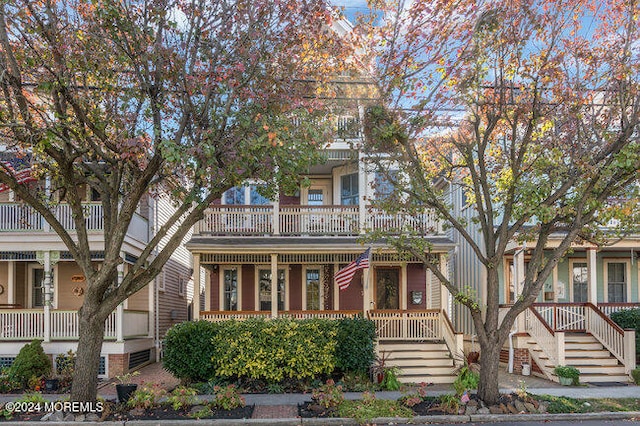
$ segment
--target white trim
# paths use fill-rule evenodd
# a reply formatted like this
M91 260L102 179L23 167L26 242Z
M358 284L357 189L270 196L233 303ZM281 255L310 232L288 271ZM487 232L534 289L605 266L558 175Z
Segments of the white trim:
M225 265L219 267L219 302L218 306L220 311L226 310L224 304L224 272L227 270L235 270L236 272L237 290L236 288L237 296L237 310L242 310L242 265Z
M324 275L323 268L319 265L303 265L302 270L302 305L302 310L307 310L307 270L319 270L319 309L324 311Z
M36 263L29 263L27 270L27 300L26 307L29 309L38 308L33 306L33 288L34 270L39 269L43 270L44 275L44 265ZM43 296L43 302L44 300L44 294ZM44 287L44 282L43 285Z
M402 263L400 269L399 297L399 307L402 311L408 309L407 305L408 303L408 286L407 267L407 263Z
M184 297L185 297L186 293L186 289L188 281L185 277L184 275L178 275L177 278L177 291L179 296Z
M626 301L629 302L631 301L631 270L630 259L618 258L603 258L603 299L605 303L609 302L608 299L608 264L613 263L625 263L625 275L626 297Z
M322 190L323 194L323 205L333 205L333 197L332 184L331 179L327 178L321 179L313 179L308 187L302 186L300 192L300 205L308 205L308 196L309 190Z
M159 281L158 287L158 291L164 293L166 288L166 277L167 273L166 268L163 268L162 273L161 279Z
M51 300L53 309L58 309L59 295L59 267L60 263L55 263L52 268L53 280L52 286L53 288L53 292Z

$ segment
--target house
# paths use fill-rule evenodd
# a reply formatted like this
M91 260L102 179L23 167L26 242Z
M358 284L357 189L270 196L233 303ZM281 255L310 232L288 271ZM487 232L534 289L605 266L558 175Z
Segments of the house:
M5 188L0 194L0 366L10 365L22 346L34 339L42 340L45 352L53 357L69 350L76 350L79 331L77 311L82 304L86 278L60 238L34 209L16 199L12 192ZM190 257L183 247L177 250L156 280L121 304L107 319L101 357L100 373L101 377L112 377L159 358L160 339L171 325L190 318L189 307L193 298ZM122 249L123 262L119 271L121 275L135 261L157 229L172 211L170 200L161 197L145 197L145 202L140 204L128 230ZM91 248L92 259L98 263L103 259L104 237L102 218L102 205L93 191L85 191L86 220ZM53 206L56 217L68 229L73 231L74 224L69 207L63 201ZM21 183L27 185L40 185L32 179ZM2 160L16 162L15 157Z
M502 349L501 360L512 372L519 373L530 367L533 373L554 381L558 380L552 369L558 365L576 366L581 373L581 382L628 382L630 372L636 366L635 333L629 330L623 330L610 320L609 315L617 310L640 306L640 266L638 262L640 235L631 234L608 245L599 247L584 241L574 242L569 253L562 258L545 283L536 303L519 316L512 328L512 336ZM503 257L500 279L500 300L503 312L517 299L525 276L531 251L535 245L535 240L522 244L512 243ZM459 285L468 285L477 293L481 304L486 304L486 288L482 285L486 280L484 269L465 240L454 232L451 236L457 247L452 254L453 282ZM454 189L450 193L452 205L462 215L468 218L467 230L480 241L479 231L470 219L474 214L473 208L466 205L462 191ZM454 309L454 321L457 330L465 334L465 344L469 347L474 331L473 324L464 306L456 305ZM562 239L562 235L551 235L545 250L554 249Z
M372 207L371 200L385 195L385 185L367 163L360 128L362 108L335 118L336 140L324 149L327 160L324 164L314 166L300 178L301 184L296 194L281 194L272 201L260 195L260 182L250 182L225 192L222 198L208 209L203 220L196 226L187 247L193 256L195 282L204 277L203 302L199 309L195 304L194 318L216 321L253 317L336 318L364 315L375 321L380 351L390 352L390 362L402 367L402 380L414 382L452 382L452 356L461 344L461 335L455 333L449 320L450 305L446 290L431 272L417 259L401 259L395 251L381 242L363 244L360 239L368 230L409 229L420 232L432 245L432 252L447 269L447 254L453 246L435 215L428 211L418 217L387 214ZM365 251L371 246L370 267L357 272L349 286L342 291L336 283L335 274Z

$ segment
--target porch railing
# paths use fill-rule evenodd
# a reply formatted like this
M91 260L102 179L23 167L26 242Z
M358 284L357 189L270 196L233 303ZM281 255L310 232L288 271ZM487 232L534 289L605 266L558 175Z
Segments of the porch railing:
M598 303L598 308L606 315L610 317L611 314L618 311L636 308L640 308L640 303L628 303L630 302L624 303L620 302L620 303L609 302L607 303Z
M558 354L558 344L555 331L550 327L548 323L538 311L533 307L531 307L525 311L525 327L528 332L535 340L538 345L547 356L550 361L555 365L560 365ZM562 351L562 358L565 352Z
M277 316L298 319L325 318L323 319L338 319L357 316L363 313L359 310L309 310L305 311L301 310L291 310L287 311L279 311ZM271 311L205 311L200 313L200 318L210 321L217 322L229 320L243 320L251 318L271 318Z
M422 310L418 311L406 310L371 310L369 314L370 319L374 321L378 338L382 340L409 340L442 339L442 331L440 325L440 311L436 310Z
M44 325L44 311L33 309L1 309L0 314L0 338L6 340L23 340L44 339L45 334ZM79 325L78 312L74 310L50 310L50 340L77 340L79 336ZM144 336L148 335L149 328L148 312L125 310L123 317L124 338ZM105 339L115 339L117 335L117 312L112 312L105 322Z
M280 205L277 209L270 205L212 205L205 213L203 219L196 225L195 234L231 235L357 235L365 229L399 231L407 228L428 235L442 234L442 228L435 214L429 211L417 216L408 216L401 213L390 215L374 209L364 212L364 222L360 223L360 206L336 206Z
M581 331L586 329L585 318L585 304L550 304L538 303L533 305L536 310L553 330L560 331Z

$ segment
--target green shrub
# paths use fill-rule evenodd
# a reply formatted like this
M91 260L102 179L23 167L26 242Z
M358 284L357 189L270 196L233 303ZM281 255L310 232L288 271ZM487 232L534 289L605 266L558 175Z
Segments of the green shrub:
M615 312L611 314L610 318L619 326L624 329L634 329L636 332L636 354L640 354L640 308L635 308L631 309L627 309Z
M330 320L296 320L280 318L271 320L251 319L244 321L227 321L220 324L220 331L212 338L214 351L211 359L216 375L224 377L245 377L265 380L272 383L281 381L285 378L304 379L330 373L335 369L336 331L336 323Z
M217 409L228 410L244 407L246 403L244 398L239 392L235 385L229 385L224 387L216 387L214 390L214 397L211 402L212 406Z
M127 402L127 406L133 408L150 409L159 406L159 399L165 395L166 391L160 387L160 385L156 383L147 383L135 390L131 395Z
M15 380L21 383L22 387L26 386L30 378L45 376L49 375L52 369L52 362L45 353L39 340L35 340L30 343L22 347L10 368L9 375Z
M640 385L640 368L637 368L633 370L632 369L631 374L635 384L638 385Z
M174 410L183 410L197 403L197 391L195 388L191 388L180 386L175 388L167 398L167 402L171 405Z
M215 350L213 339L219 334L220 324L202 320L179 323L168 330L164 340L165 344L163 363L164 368L178 378L186 381L201 382L206 382L215 376L215 368L211 360Z
M332 379L328 379L326 384L312 390L312 400L324 408L333 408L335 409L340 406L344 400L344 393L341 385L336 385Z
M367 373L369 368L375 359L375 325L373 321L359 316L354 318L345 318L338 321L336 349L336 367L345 372L354 372Z
M360 424L370 424L374 418L383 417L402 417L413 418L413 411L407 407L403 406L400 402L393 400L388 400L376 399L375 395L369 392L364 392L362 400L348 400L343 402L340 406L338 412L341 417L347 417L354 418Z

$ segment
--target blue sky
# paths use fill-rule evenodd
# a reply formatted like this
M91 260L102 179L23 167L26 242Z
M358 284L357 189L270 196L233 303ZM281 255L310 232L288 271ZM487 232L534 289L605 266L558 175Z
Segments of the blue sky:
M353 23L355 22L355 17L357 13L365 13L368 11L367 2L366 0L331 0L331 3L336 6L344 7L344 12L347 18Z

